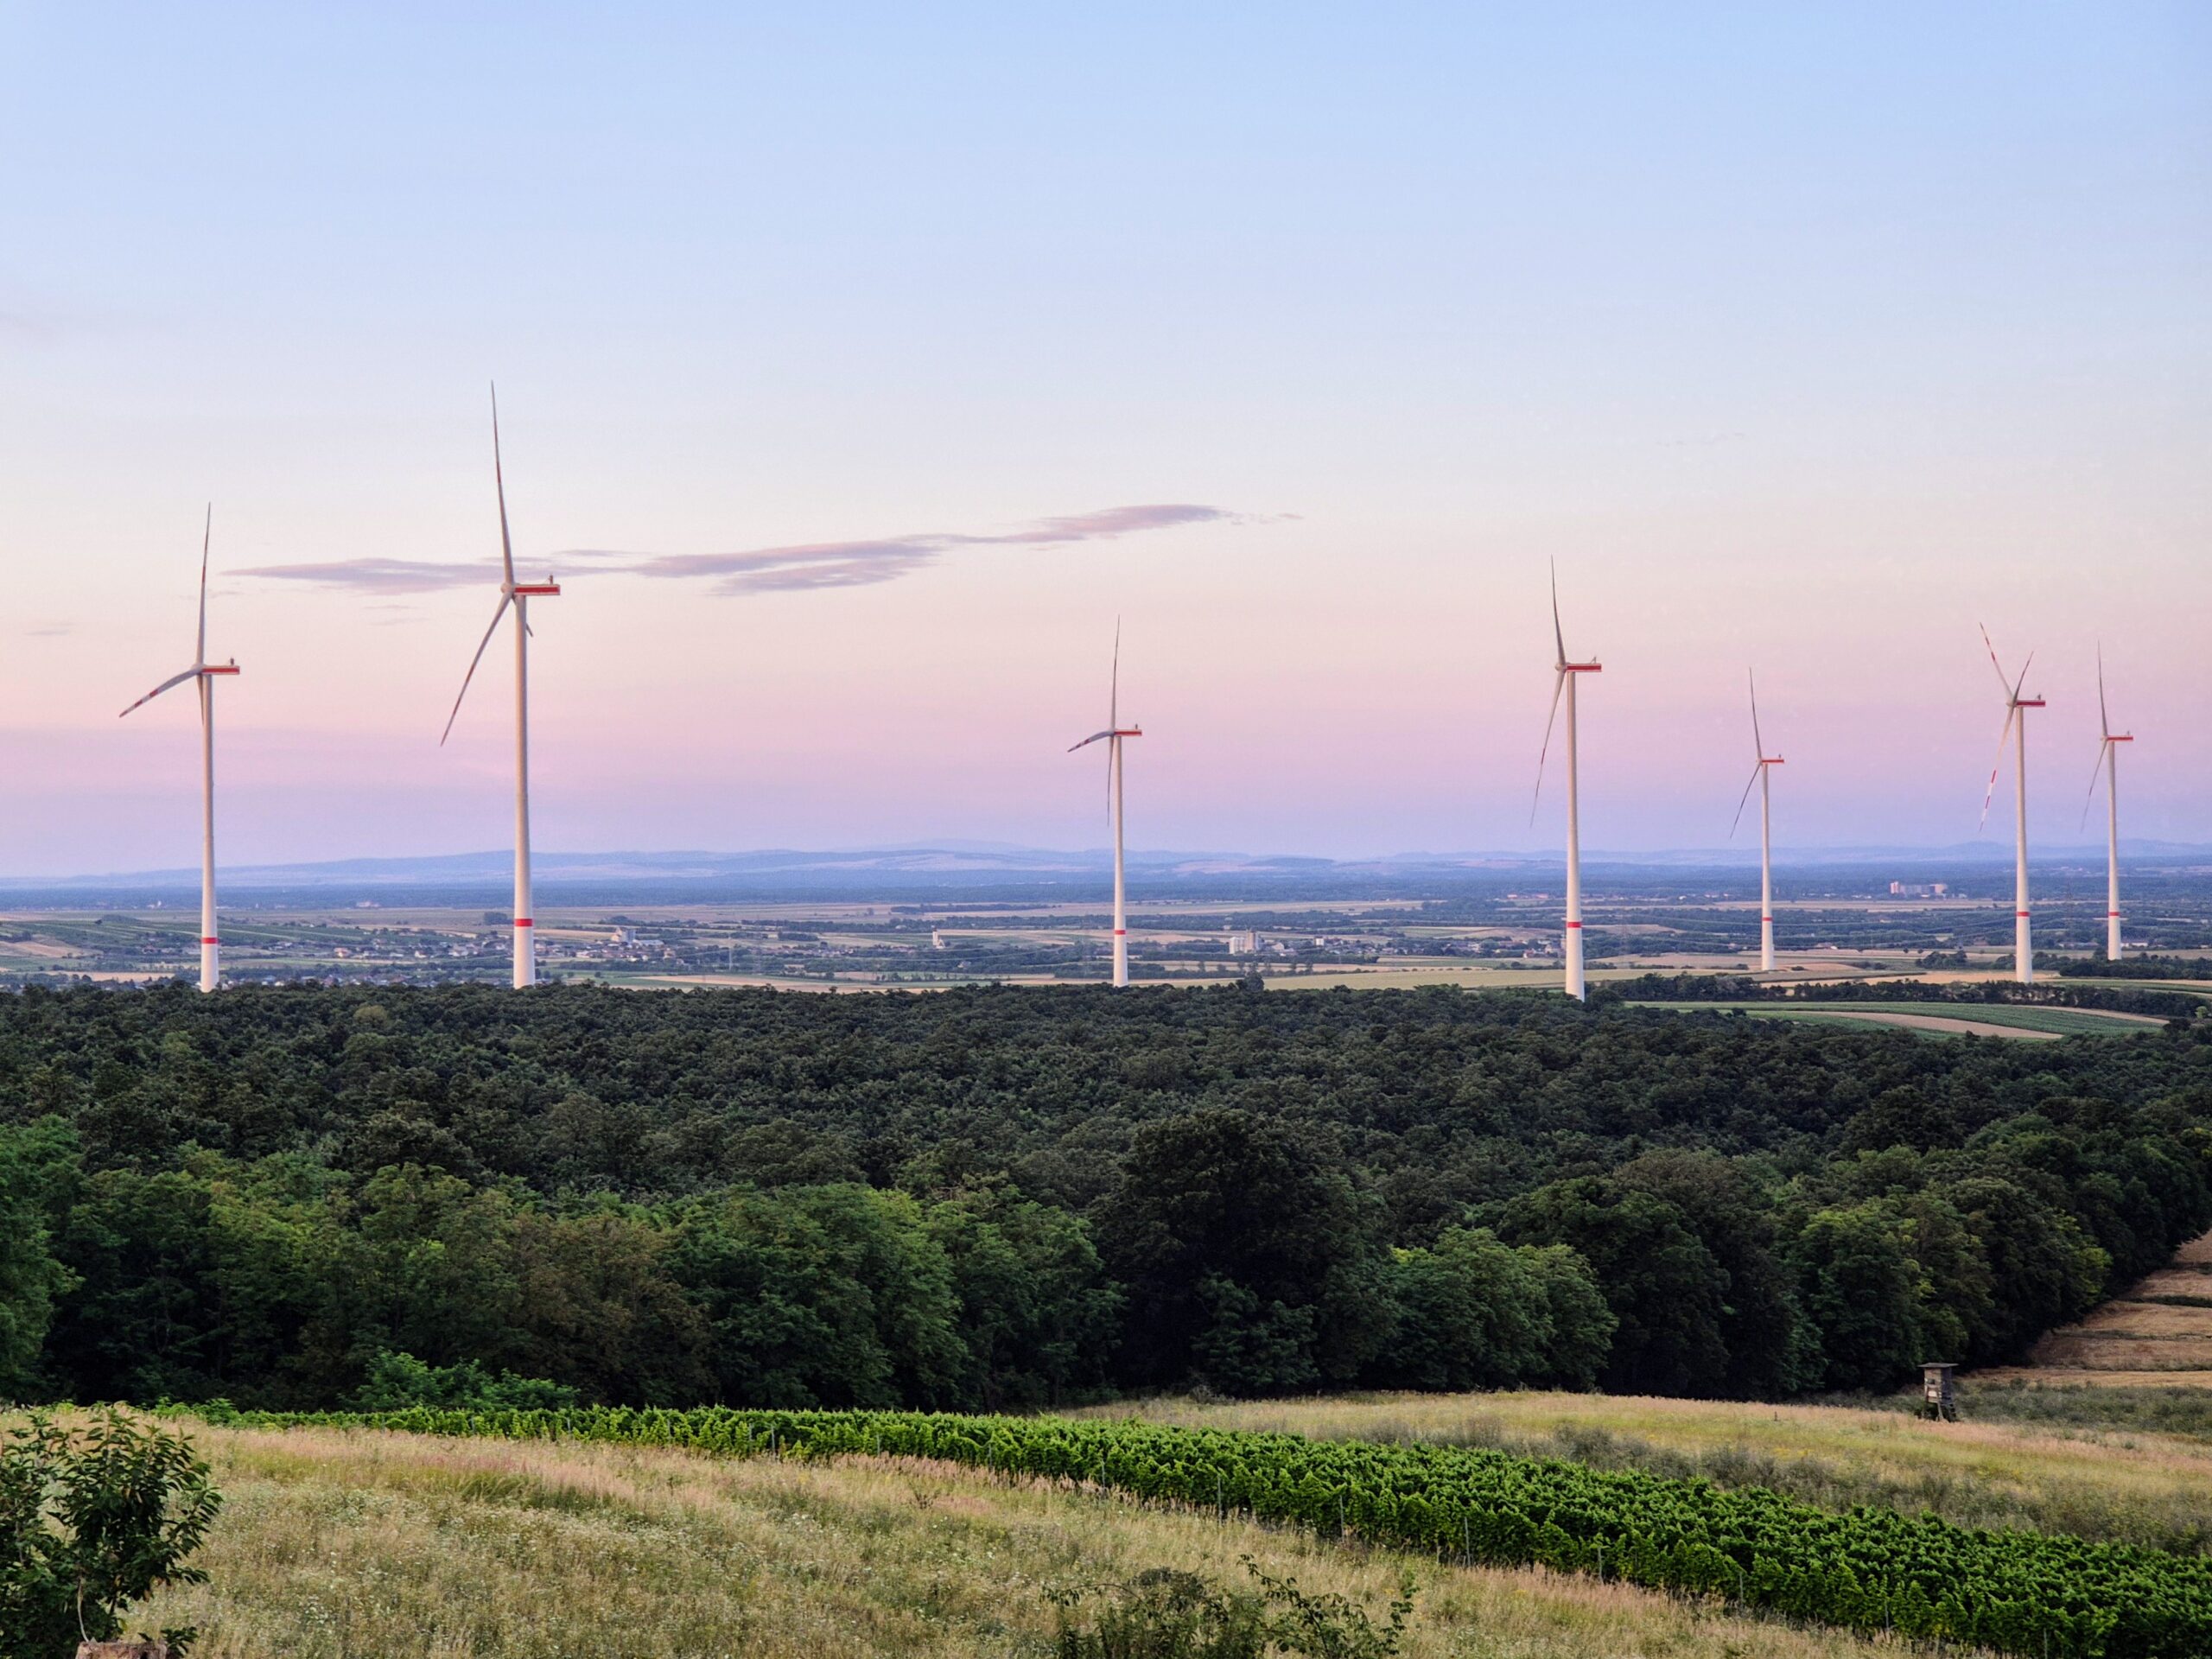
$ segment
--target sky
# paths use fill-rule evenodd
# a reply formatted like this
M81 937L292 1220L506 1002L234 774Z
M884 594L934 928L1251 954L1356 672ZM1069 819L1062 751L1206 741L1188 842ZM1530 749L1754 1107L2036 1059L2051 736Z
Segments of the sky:
M499 594L488 385L495 379L519 573L563 585L531 611L534 838L556 850L855 847L954 837L1078 849L1105 840L1102 760L1065 747L1104 723L1117 618L1132 846L1341 855L1558 845L1556 771L1530 813L1554 676L1547 582L1554 561L1567 648L1605 664L1581 690L1584 844L1624 850L1719 846L1754 760L1745 690L1756 669L1782 846L1971 841L2004 709L1978 626L2050 707L2031 716L2031 834L2075 843L2099 737L2095 661L2103 649L2129 836L2212 842L2212 10L2197 4L1716 6L98 5L0 3L0 874L179 868L197 857L199 752L188 687L119 721L115 711L190 660L201 518L213 502L210 652L245 671L216 688L221 853L226 864L495 849L510 837L512 646L497 642L442 748L438 735Z

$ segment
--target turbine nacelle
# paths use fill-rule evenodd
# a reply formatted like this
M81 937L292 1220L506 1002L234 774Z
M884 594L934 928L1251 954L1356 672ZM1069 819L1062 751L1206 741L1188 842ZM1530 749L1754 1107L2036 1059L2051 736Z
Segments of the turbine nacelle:
M1093 734L1071 747L1067 753L1073 753L1093 743L1103 741L1128 737L1141 737L1144 734L1141 728L1110 728Z
M2024 733L2024 710L2047 707L2044 698L2023 698L2020 691L2035 655L2031 652L2018 677L2008 679L2005 674L1986 627L1980 629L1991 662L2005 696L2005 718L2001 728L1995 757L1986 789L1978 833L1985 827L2001 768L2005 746L2012 734L2015 721L2020 721Z
M210 664L206 661L207 609L209 550L212 533L212 507L210 504L203 526L203 558L200 581L196 657L192 665L167 679L118 713L120 719L172 689L188 681L217 675L236 675L241 671L234 658L224 664Z

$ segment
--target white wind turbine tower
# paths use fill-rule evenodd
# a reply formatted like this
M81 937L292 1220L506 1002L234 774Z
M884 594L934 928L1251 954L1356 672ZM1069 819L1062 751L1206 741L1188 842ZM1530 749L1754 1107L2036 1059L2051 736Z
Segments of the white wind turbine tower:
M1554 694L1540 760L1535 797L1540 800L1543 770L1552 729L1556 721L1562 691L1566 701L1567 836L1565 936L1565 988L1567 995L1586 1001L1579 841L1579 785L1576 676L1603 671L1601 664L1569 662L1564 645L1558 610L1555 563L1552 574L1552 607L1556 649ZM1531 823L1535 819L1535 805L1532 801Z
M1761 838L1761 971L1772 974L1776 969L1771 869L1770 768L1784 762L1783 757L1765 755L1757 715L1755 677L1747 672L1755 744L1755 771L1741 798L1730 833L1732 840L1752 788L1758 787L1762 799Z
M2117 962L2122 957L2122 925L2120 902L2116 791L2116 767L2117 745L2134 741L2132 734L2115 734L2111 728L2107 707L2101 646L2098 652L2098 683L2101 741L2097 769L2094 769L2083 814L2084 827L2088 806L2094 801L2099 770L2104 773L2107 799L2107 961Z
M498 495L502 547L502 583L499 604L464 680L441 741L442 747L450 732L477 666L510 605L514 610L516 794L515 800L515 887L512 919L513 947L512 983L518 989L537 982L533 936L528 782L528 643L527 602L530 598L557 596L562 590L553 580L534 584L517 583L504 493L494 387L493 396L495 487Z
M1120 627L1117 620L1109 692L1109 726L1071 746L1069 753L1103 740L1109 744L1109 792L1113 837L1113 985L1125 988L1128 982L1128 968L1125 893L1122 778L1122 739L1144 735L1140 728L1120 728L1118 722L1118 652Z
M195 658L191 666L168 678L121 712L121 718L188 679L197 682L202 735L203 788L202 815L202 906L200 934L200 988L204 993L213 993L220 986L219 945L216 916L214 846L213 766L212 680L214 677L237 675L240 671L234 658L219 665L207 662L207 585L213 508L209 506L203 531L203 555L200 586L198 637Z
M2006 714L1982 808L1981 826L1986 823L2008 737L2015 741L2016 849L2015 957L2017 982L2032 983L2033 972L2027 841L2024 732L2024 710L2045 707L2044 699L2024 699L2019 693L2033 657L2031 652L2018 678L2007 682L1985 626L1982 630L1985 644L2006 697Z

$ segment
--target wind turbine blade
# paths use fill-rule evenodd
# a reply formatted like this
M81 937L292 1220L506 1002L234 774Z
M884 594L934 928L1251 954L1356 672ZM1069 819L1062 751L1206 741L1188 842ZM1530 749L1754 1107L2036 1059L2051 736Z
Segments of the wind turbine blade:
M206 663L207 595L209 548L212 532L212 503L209 503L203 529L203 556L200 583L198 639L195 663Z
M1121 620L1117 616L1114 642L1111 676L1109 682L1109 728L1118 728L1118 656Z
M494 632L513 600L512 594L503 594L490 625L472 661L440 740L441 747L447 741L474 672Z
M2107 754L2112 746L2108 734L2101 742L2089 782L2081 817L2081 829L2086 830L2087 818L2094 801L2099 782L2104 772Z
M2013 684L2010 693L2011 699L2017 703L2021 688L2024 684L2026 673L2031 670L2035 652L2031 650L2024 664L2021 674Z
M118 718L123 717L175 686L194 678L200 672L200 666L196 664L164 681L120 712Z
M2104 737L2108 740L2111 735L2101 658L2101 647L2100 643L2097 652L2097 676L2101 722L2101 730Z
M511 590L516 585L507 515L504 497L504 488L496 401L496 383L492 387L492 416L494 443L495 486L497 490L502 539L503 579L505 588Z
M1760 732L1757 709L1755 674L1747 669L1747 678L1750 683L1751 712L1754 728L1755 745L1758 758L1763 762L1764 759L1763 740Z
M1551 563L1551 604L1554 629L1556 657L1554 664L1563 666L1567 661L1563 641L1563 633L1560 625L1556 588L1556 563L1554 558ZM1555 692L1554 704L1558 698Z
M1541 789L1548 748L1549 741L1555 725L1557 710L1567 675L1563 669L1555 673L1554 694L1552 702L1542 747L1540 751L1539 766L1532 803L1530 822L1533 826L1541 797Z
M1083 747L1111 737L1113 734L1111 728L1091 734L1071 747L1067 752L1073 753Z
M2020 715L2017 707L2008 706L2005 721L2000 733L2000 736L1985 795L1985 798L1977 830L1978 836L1985 828L2002 760L2005 744L2011 734L2013 722Z
M1750 794L1758 784L1764 769L1764 761L1754 771L1739 801L1728 836L1732 840L1738 828Z
M1986 626L1978 624L1996 675L2002 688L2005 690L2008 698L2016 694L2013 687L2004 674Z

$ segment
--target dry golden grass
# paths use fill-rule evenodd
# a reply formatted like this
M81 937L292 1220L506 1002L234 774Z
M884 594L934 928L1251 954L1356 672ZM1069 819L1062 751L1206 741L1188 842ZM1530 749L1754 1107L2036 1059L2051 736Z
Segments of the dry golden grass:
M2120 1296L2101 1305L2078 1323L2049 1333L2031 1351L2028 1365L1984 1374L1979 1380L2103 1384L2108 1386L2212 1387L2212 1233L2185 1244L2168 1266L2151 1274Z
M213 1582L166 1594L140 1611L140 1623L200 1625L200 1659L449 1659L591 1656L593 1659L836 1659L878 1655L943 1659L1047 1654L1054 1625L1053 1590L1119 1581L1152 1567L1172 1567L1241 1581L1240 1554L1312 1590L1347 1593L1380 1612L1406 1560L1204 1516L1141 1508L1095 1494L994 1482L945 1465L874 1459L826 1464L713 1460L671 1450L442 1440L363 1432L200 1429L193 1432L226 1497L226 1510L200 1558ZM1413 1659L1696 1659L1719 1655L1827 1659L1898 1652L1888 1643L1749 1619L1626 1588L1544 1573L1466 1570L1414 1560L1423 1589L1405 1652Z

